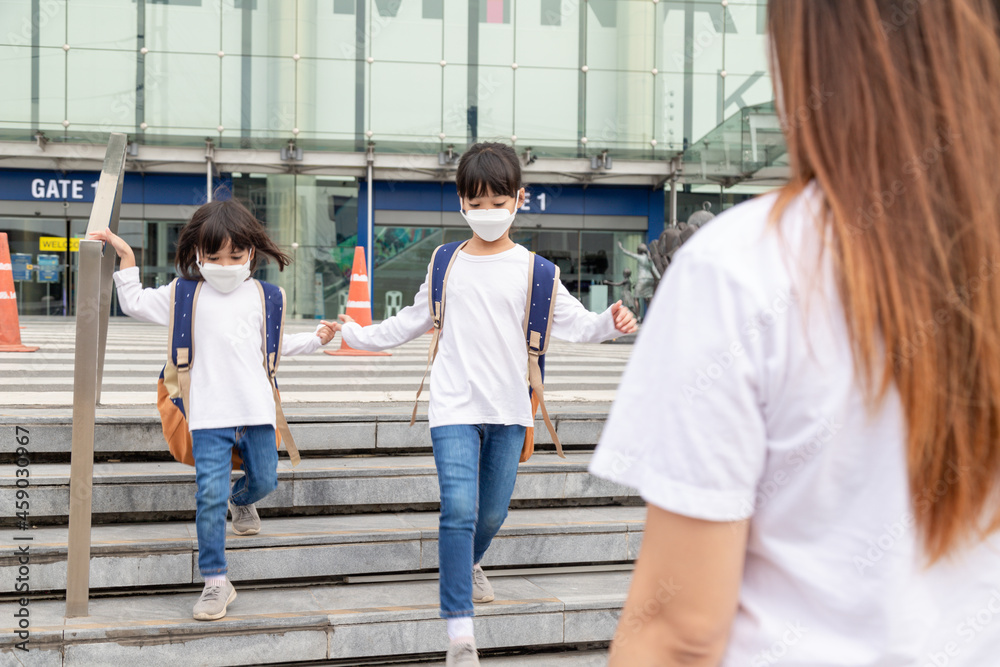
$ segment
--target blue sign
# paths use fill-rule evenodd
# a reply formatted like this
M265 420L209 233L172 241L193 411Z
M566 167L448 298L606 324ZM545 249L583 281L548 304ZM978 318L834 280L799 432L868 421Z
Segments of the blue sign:
M100 176L100 172L64 172L25 170L0 170L0 200L73 202L92 203ZM206 176L201 174L148 173L128 172L124 175L122 202L126 204L199 205L206 203ZM228 176L222 179L214 179L213 188L224 186L231 190L231 181Z
M533 184L526 187L525 203L518 211L522 213L542 214L622 216L633 216L646 217L651 215L651 202L655 199L664 199L663 190L646 187L613 187L548 184ZM459 198L453 183L436 183L393 181L375 181L374 204L376 210L427 211L459 211ZM361 195L366 195L365 189L366 183L361 182Z
M11 257L13 276L14 281L27 281L31 279L31 272L30 268L32 255L23 253L13 253Z
M37 258L38 277L36 282L43 283L57 283L60 281L61 259L59 255L45 255L39 254Z

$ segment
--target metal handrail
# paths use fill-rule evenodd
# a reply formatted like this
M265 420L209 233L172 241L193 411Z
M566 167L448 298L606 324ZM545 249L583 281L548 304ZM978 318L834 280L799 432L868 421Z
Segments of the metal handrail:
M70 490L69 532L68 539L66 617L88 616L94 442L96 407L100 400L112 290L112 278L116 257L114 252L103 253L103 242L84 238L79 243L79 274L77 284L76 328ZM111 133L86 233L108 229L117 234L121 204L127 139L125 134Z

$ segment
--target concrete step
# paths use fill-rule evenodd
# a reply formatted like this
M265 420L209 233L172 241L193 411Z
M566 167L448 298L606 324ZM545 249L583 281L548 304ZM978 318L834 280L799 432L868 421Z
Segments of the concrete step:
M425 416L410 428L410 414L396 410L383 414L374 413L327 415L289 415L290 429L303 456L345 453L390 453L429 452L431 447L429 427ZM143 413L98 417L95 429L95 453L99 459L140 455L146 460L156 457L165 460L170 460L157 415L147 410ZM12 442L15 425L29 429L30 450L36 457L42 455L48 460L69 460L72 436L71 418L65 416L36 416L32 418L18 417L0 417L0 434L10 431ZM550 413L561 441L567 447L593 448L599 440L607 412L582 412ZM536 422L536 443L541 451L555 451L543 420ZM12 449L4 452L7 462L14 462Z
M481 658L481 664L485 667L606 667L608 662L608 651L599 651L573 650L568 652L536 654L528 654L512 656L489 658ZM429 663L392 663L392 667L403 667L407 665L412 667L446 667L446 663L442 661Z
M263 516L349 513L438 509L439 495L435 465L432 456L385 456L373 457L304 459L294 470L285 458L278 462L278 489L257 505ZM94 465L92 511L95 523L179 519L192 520L195 512L195 468L171 461L154 463L106 463ZM634 490L591 476L587 471L590 453L570 453L565 460L553 454L537 454L521 466L513 496L514 506L548 506L638 503ZM30 522L39 525L65 524L69 506L69 463L30 465ZM1 465L0 470L0 506L15 508L16 465ZM13 513L0 518L0 526L16 526Z
M227 557L233 582L271 582L278 571L284 579L326 579L375 574L435 572L438 567L437 512L364 515L275 518L263 519L260 535L240 537L227 533ZM484 560L485 568L501 568L625 563L634 560L638 554L645 516L644 507L602 507L512 510ZM197 563L197 538L194 523L100 524L92 532L90 586L95 592L114 593L129 588L202 585ZM36 592L65 590L67 529L61 526L22 531L0 531L0 544L29 544L31 589ZM19 564L13 552L0 554L0 598L13 596ZM27 537L33 539L16 543L13 537Z
M265 590L242 589L223 620L201 623L190 618L197 593L146 595L91 600L89 617L65 619L63 601L35 601L30 604L29 652L17 652L11 641L0 646L0 661L5 664L99 666L126 664L144 665L248 665L330 660L348 664L375 657L418 656L441 659L448 644L444 621L439 618L437 581L314 586ZM497 598L494 603L477 606L476 634L481 651L589 646L611 640L630 581L629 572L600 573L498 577L491 578ZM16 603L0 603L0 633L14 637Z

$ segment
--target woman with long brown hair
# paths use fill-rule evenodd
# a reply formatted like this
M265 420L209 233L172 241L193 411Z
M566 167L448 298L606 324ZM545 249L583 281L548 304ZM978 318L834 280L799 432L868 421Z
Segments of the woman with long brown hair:
M694 237L676 256L657 295L590 469L594 473L638 488L649 507L644 540L611 654L613 666L681 665L986 665L1000 661L1000 321L1000 34L996 4L988 0L770 0L768 20L777 103L787 139L792 180L781 191L732 209Z

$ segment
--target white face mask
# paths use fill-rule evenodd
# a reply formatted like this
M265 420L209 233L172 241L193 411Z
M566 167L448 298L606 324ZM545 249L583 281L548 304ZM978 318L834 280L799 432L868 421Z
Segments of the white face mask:
M196 252L196 263L202 276L208 284L218 291L224 293L230 293L239 287L250 275L250 264L253 253L248 253L248 259L244 264L224 266L219 264L209 263L202 264Z
M513 222L517 211L517 198L516 196L514 213L504 208L492 209L475 209L467 211L461 210L463 216L473 231L484 241L491 242L498 240L504 235ZM462 200L460 196L460 208L462 205Z

